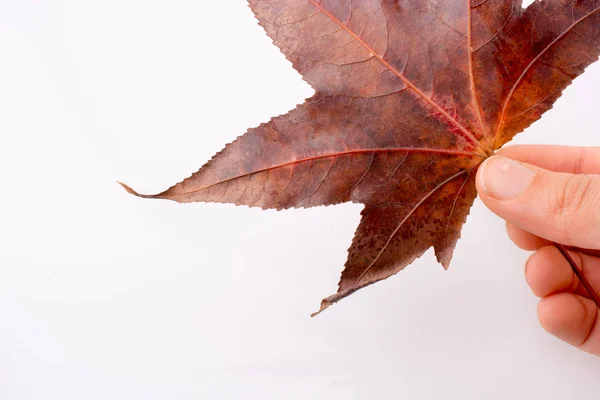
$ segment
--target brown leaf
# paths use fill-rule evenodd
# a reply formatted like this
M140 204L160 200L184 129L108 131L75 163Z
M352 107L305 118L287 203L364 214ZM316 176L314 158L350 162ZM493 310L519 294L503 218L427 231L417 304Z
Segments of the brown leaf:
M600 55L600 7L595 0L540 0L524 10L519 0L396 0L249 0L250 6L266 32L317 93L293 111L249 131L229 145L191 177L155 196L140 195L124 185L129 192L138 196L188 202L218 202L278 209L316 206L350 202L366 204L336 293L322 301L321 311L359 289L397 273L432 246L439 262L447 269L476 192L474 178L480 163L549 110L570 82Z

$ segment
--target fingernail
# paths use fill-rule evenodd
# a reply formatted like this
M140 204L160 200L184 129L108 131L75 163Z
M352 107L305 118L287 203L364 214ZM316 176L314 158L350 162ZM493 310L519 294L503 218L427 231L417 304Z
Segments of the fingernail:
M488 195L501 200L510 200L521 194L529 187L537 172L523 165L508 158L499 156L496 156L486 160L482 166L479 174L480 180L480 185Z

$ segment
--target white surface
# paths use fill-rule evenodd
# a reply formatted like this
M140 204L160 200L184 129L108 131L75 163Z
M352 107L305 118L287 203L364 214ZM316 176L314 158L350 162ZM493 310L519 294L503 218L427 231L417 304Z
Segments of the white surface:
M157 192L193 172L225 144L249 128L289 109L313 93L258 27L244 1L68 1L0 0L0 399L412 399L548 399L597 398L600 388L600 361L562 343L543 332L535 319L536 301L523 280L523 264L527 256L506 239L503 223L477 202L462 236L450 272L444 272L429 253L396 277L355 294L315 319L309 318L323 296L333 292L360 214L358 204L277 213L215 204L180 205L170 202L146 201L129 196L114 182L120 179L145 192ZM517 140L521 143L554 143L599 145L600 64L596 64L567 91L554 110Z

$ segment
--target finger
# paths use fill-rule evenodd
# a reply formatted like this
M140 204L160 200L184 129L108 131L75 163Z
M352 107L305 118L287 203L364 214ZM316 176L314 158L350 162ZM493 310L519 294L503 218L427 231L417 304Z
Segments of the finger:
M549 145L516 145L499 150L497 154L529 164L535 165L544 169L557 172L562 172L574 174L600 174L600 147L580 147Z
M530 257L526 264L526 279L533 293L539 297L546 297L550 295L562 292L574 293L584 297L589 297L589 295L576 276L568 262L553 245L552 247L545 247L539 250ZM600 290L600 259L575 252L570 252L583 274L587 279L596 291Z
M578 175L553 172L509 159L501 156L495 156L485 161L479 169L477 177L477 187L483 201L492 211L507 221L537 236L550 241L583 248L598 249L600 245L600 185L600 175Z
M600 258L600 250L583 249L574 247L568 247L569 250L577 251L577 252L591 256L595 257Z
M527 251L533 251L541 249L541 248L554 245L551 241L545 240L526 231L513 224L506 222L506 229L510 239L520 248ZM600 250L585 249L572 246L565 246L570 250L595 257L600 258Z
M558 338L584 351L600 356L600 320L597 319L598 311L596 306L592 301L570 293L560 293L545 298L540 301L538 308L538 318L541 324L544 329Z
M507 223L506 228L510 239L520 248L524 250L531 251L537 250L543 247L551 245L552 243L546 240L532 234L526 231L511 223Z

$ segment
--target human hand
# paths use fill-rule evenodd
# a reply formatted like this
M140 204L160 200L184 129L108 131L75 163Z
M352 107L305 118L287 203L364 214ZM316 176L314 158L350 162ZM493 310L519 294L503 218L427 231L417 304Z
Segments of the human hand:
M522 249L536 251L526 263L525 272L527 281L534 294L541 298L538 308L538 317L543 328L560 339L590 353L600 356L600 320L597 307L574 274L568 262L551 243L555 242L574 248L571 254L597 293L600 288L600 148L586 148L555 146L514 146L499 151L496 156L490 158L478 169L477 188L481 198L488 208L507 221L507 230L511 239Z

